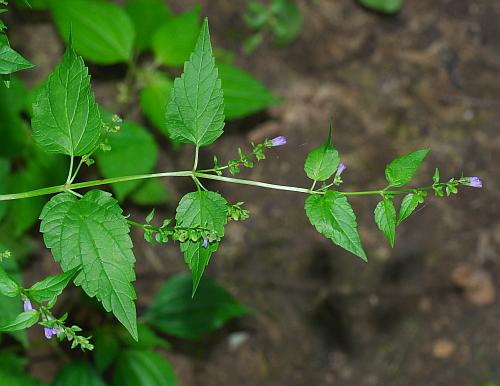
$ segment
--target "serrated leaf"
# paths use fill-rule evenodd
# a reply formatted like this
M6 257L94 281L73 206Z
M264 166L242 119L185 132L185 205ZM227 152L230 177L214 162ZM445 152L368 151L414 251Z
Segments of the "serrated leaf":
M0 266L0 294L1 294L5 296L13 298L19 295L21 290L20 286L11 278L1 265Z
M312 225L321 233L330 239L337 245L358 256L365 261L367 261L367 257L361 243L357 228L356 217L347 199L347 197L335 191L329 190L323 195L312 195L307 198L305 205L305 209L308 217Z
M379 202L375 209L374 214L374 218L376 223L378 227L386 236L392 248L394 246L396 226L396 210L391 198L384 197L382 201Z
M236 299L222 287L207 278L201 280L197 296L192 299L191 294L191 280L188 274L177 275L165 282L156 295L145 315L147 322L167 334L185 339L197 339L221 327L228 321L234 318L246 315L250 313L249 309L238 303Z
M393 161L386 167L385 174L387 180L391 186L398 187L410 182L418 170L423 160L429 152L429 149L422 149L403 156Z
M150 48L152 38L160 26L172 17L171 12L164 0L128 0L125 6L126 11L133 23L136 30L135 47L141 51Z
M219 238L224 237L224 227L227 222L227 201L219 194L215 192L205 191L197 191L185 195L180 201L176 211L176 222L178 227L202 227L216 232ZM184 254L185 260L192 272L193 278L193 296L195 292L205 268L208 263L212 253L216 251L218 246L217 242L209 244L206 249L202 245L204 240L195 241L188 241L181 243L181 250Z
M361 4L368 8L372 9L376 11L388 14L393 14L398 12L401 8L403 4L403 0L359 0Z
M397 224L398 225L407 218L414 212L417 207L419 203L423 202L424 198L425 198L425 194L419 193L421 194L411 193L406 195L402 201L399 213Z
M205 19L197 43L189 61L184 65L184 72L180 78L175 79L170 101L167 107L166 119L167 129L172 140L185 143L191 143L199 147L211 144L223 133L224 123L224 100L220 81L212 52L208 24L208 19Z
M224 99L224 112L227 120L244 117L260 111L272 105L280 103L280 99L272 95L266 87L246 71L232 65L218 62L217 66L222 84Z
M95 154L98 166L100 171L104 177L109 178L131 175L144 174L151 172L154 168L156 164L158 156L158 147L152 135L144 128L132 122L124 122L118 132L110 134L108 138L108 142L111 147L111 151L99 151ZM119 201L123 200L136 188L141 184L141 180L135 180L112 185L112 188Z
M88 362L78 361L73 361L64 366L57 374L54 381L53 386L106 386L105 382L101 378L95 369Z
M61 294L68 284L69 282L79 270L79 266L58 275L50 276L43 280L34 284L32 287L27 290L30 298L31 299L37 302L49 302Z
M152 48L157 61L165 65L174 67L181 66L188 60L190 55L194 48L200 31L200 7L195 7L190 11L180 15L172 17L161 25L154 34L152 40Z
M27 69L34 67L34 65L13 49L9 45L4 43L0 43L0 74L5 75L11 74L15 72Z
M90 297L96 297L103 305L106 311L112 311L117 318L127 329L136 340L137 338L136 313L134 301L136 297L132 283L135 279L134 267L135 259L132 250L132 242L129 235L129 227L116 200L108 193L93 189L80 199L69 193L62 193L55 196L46 204L40 217L42 221L40 229L43 234L46 246L51 249L55 260L59 263L65 272L80 266L83 267L74 280L75 285L81 286Z
M118 358L113 376L113 386L177 386L175 374L170 364L159 354L153 351L139 350L125 350Z
M81 156L91 151L96 145L100 137L102 125L100 113L90 86L90 76L82 58L78 56L72 48L68 47L62 61L47 78L38 93L33 108L32 126L34 139L44 150L54 153L60 153L75 156Z
M168 135L165 118L167 105L170 99L173 83L167 76L162 73L154 73L154 79L144 87L140 94L140 106L145 115L153 124L157 128L166 135Z
M324 181L330 178L334 174L338 167L340 162L339 152L331 145L331 128L325 144L310 152L307 157L304 166L304 170L309 178L315 181Z
M9 332L21 330L28 328L37 323L39 319L40 313L36 310L30 310L21 313L13 320L9 322L4 325L0 326L0 332Z
M73 46L77 52L85 58L97 64L113 64L127 61L131 58L135 34L134 27L127 13L119 6L106 1L94 0L50 0L49 4L56 25L63 38L68 42L71 29Z

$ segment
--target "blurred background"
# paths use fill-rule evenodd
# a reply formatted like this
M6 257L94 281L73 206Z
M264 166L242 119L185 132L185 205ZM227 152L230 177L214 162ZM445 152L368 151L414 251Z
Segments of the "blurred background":
M499 183L500 138L498 122L500 118L500 2L488 0L406 0L398 10L378 8L352 0L296 0L297 9L284 14L284 25L254 23L259 13L243 0L169 0L165 2L175 16L201 5L200 15L209 17L213 45L220 62L228 61L251 74L270 92L263 106L228 122L223 136L216 144L201 151L201 165L211 166L214 154L225 160L236 157L235 149L279 135L287 136L287 145L271 151L267 160L240 174L241 178L299 186L310 185L302 169L306 154L324 142L331 120L334 128L333 141L347 167L343 175L345 190L369 190L384 187L384 165L404 153L430 146L431 150L415 181L420 186L430 184L435 167L439 167L443 181L462 174L483 178L484 189L465 188L449 199L430 197L421 209L398 228L396 245L392 250L372 220L377 197L351 198L369 261L367 265L316 233L303 211L304 195L208 182L210 189L219 191L231 202L244 201L252 216L248 221L229 223L224 241L205 272L254 313L230 321L220 329L193 341L164 335L170 347L159 351L170 363L181 386L259 385L294 386L479 385L500 380L499 275L500 228ZM159 149L156 170L183 170L192 164L192 149L172 145L139 106L140 90L126 89L131 95L123 97L127 69L124 64L101 65L87 60L97 101L107 109L140 123L155 138ZM6 19L11 45L38 66L19 74L29 89L36 87L60 60L64 47L50 11L11 6ZM147 245L139 231L134 230L139 315L145 311L166 279L187 270L176 245ZM40 341L40 330L29 331L28 370L36 378L49 384L64 363L93 357ZM24 248L24 279L28 284L59 271L32 220L11 243ZM124 210L141 219L156 205L158 218L171 217L181 196L193 188L190 180L162 180L159 204L124 197ZM61 301L60 310L69 311L72 319L92 330L106 320L89 301L79 300L79 290L72 290ZM136 56L136 64L157 71L157 57L147 52ZM179 75L181 68L167 65L169 75ZM87 178L97 177L97 170L85 170ZM26 188L39 187L30 177Z

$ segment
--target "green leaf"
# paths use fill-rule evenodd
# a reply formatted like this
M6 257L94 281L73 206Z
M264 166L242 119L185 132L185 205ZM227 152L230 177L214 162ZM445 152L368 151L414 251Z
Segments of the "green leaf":
M39 319L39 312L36 310L30 310L21 313L13 320L5 324L0 326L0 332L8 332L22 330L30 327L37 323Z
M95 365L98 371L101 373L110 367L113 362L114 362L120 351L120 345L118 340L111 328L103 328L94 332L93 336L94 340L94 349L92 353ZM128 332L126 336L130 336Z
M15 386L42 386L39 382L32 378L30 374L25 370L26 362L26 358L18 356L5 352L1 352L0 355L0 377L2 385Z
M119 357L115 368L112 386L177 386L175 374L170 364L159 354L153 351L139 350L125 350Z
M292 0L275 0L273 6L275 10L274 20L271 21L271 29L273 33L273 42L279 45L283 46L288 44L295 40L302 30L303 20L303 16L296 2Z
M53 386L106 386L106 385L97 372L88 362L78 361L73 361L63 367L56 376L54 381Z
M57 275L47 277L47 278L39 282L35 283L32 287L27 290L30 298L31 299L37 302L51 302L55 298L61 294L68 284L69 282L80 269L81 268L77 267Z
M90 297L96 297L103 305L106 311L112 311L116 317L127 329L136 340L137 338L136 313L134 301L136 296L131 282L135 280L134 266L135 260L132 250L132 242L129 235L129 227L120 207L110 194L99 190L92 190L79 199L69 193L62 193L55 196L46 204L40 217L42 221L40 229L43 234L46 246L51 249L55 260L61 264L62 269L66 272L80 266L83 268L75 278L74 283L81 286Z
M385 197L379 202L375 209L374 214L374 218L376 223L378 227L386 236L389 241L391 247L394 247L396 226L396 210L393 203L391 198Z
M173 141L191 143L199 147L211 144L223 133L224 123L224 100L220 81L211 48L208 24L208 19L205 19L194 51L191 55L190 60L184 65L184 72L180 78L175 79L174 86L171 93L171 99L167 107L166 121L169 134Z
M120 7L115 4L98 0L49 0L52 14L56 25L60 33L66 41L69 41L70 29L75 50L86 59L98 64L113 64L127 61L131 58L135 34L134 27L127 13Z
M33 115L32 122L34 139L43 149L49 152L61 153L73 156L80 156L90 152L96 145L100 137L102 125L100 113L90 86L90 77L82 58L78 56L72 48L68 47L62 61L47 78L38 93L33 108Z
M140 106L145 115L153 124L157 128L166 135L168 135L165 118L167 105L170 99L171 91L173 86L173 82L168 77L162 73L157 72L153 74L154 79L144 87L140 94Z
M190 11L181 15L172 17L160 26L157 30L152 39L152 48L156 56L156 60L165 65L175 67L182 66L189 57L195 46L198 36L200 28L200 6L194 8Z
M393 161L386 167L385 174L387 180L391 186L398 187L410 182L418 170L423 160L429 152L429 149L423 149L408 154Z
M169 192L160 180L150 179L137 188L132 194L131 198L134 203L138 205L142 205L147 206L155 205L164 204L170 201L171 199Z
M321 146L309 153L305 161L304 170L309 178L315 181L324 181L330 178L334 174L338 167L340 162L339 152L331 145L331 128L328 137L324 145Z
M128 0L125 7L126 11L134 25L136 33L135 47L141 51L148 49L151 45L151 41L154 34L162 24L171 18L171 12L164 0Z
M312 195L307 198L305 205L305 209L308 217L311 223L320 233L329 238L337 245L358 256L365 261L367 261L367 257L361 243L357 228L356 217L346 197L337 191L327 190L324 195Z
M425 192L420 192L416 193L411 193L405 196L401 203L397 225L398 225L412 214L419 204L423 202L425 198L426 194Z
M7 194L9 189L9 183L8 179L10 171L10 162L6 159L0 158L0 194ZM0 202L0 221L2 220L7 210L8 204L7 200Z
M95 154L99 169L103 176L107 178L148 173L152 171L156 164L158 156L158 150L157 145L152 135L144 128L132 122L124 122L118 132L110 134L108 138L108 142L111 147L111 151L99 151ZM140 180L135 181L129 181L112 185L113 190L120 201L124 200L131 192L141 184Z
M250 310L237 302L234 297L223 288L207 278L201 280L196 298L191 298L191 281L189 275L181 274L169 279L159 290L145 316L146 321L164 333L184 339L196 339L222 327L226 322L234 318L250 314Z
M11 74L15 72L27 69L34 67L34 65L27 60L7 44L0 43L0 74L4 75Z
M403 4L403 0L359 0L361 4L370 9L380 12L388 14L393 14L399 12Z
M225 115L228 120L244 117L260 111L272 105L280 103L280 99L272 95L266 87L247 72L230 64L218 63L217 65L222 85L224 97L224 109Z
M127 346L131 348L138 349L150 349L160 347L168 350L171 346L169 342L163 338L158 336L149 326L143 323L138 323L138 332L139 338L137 342L131 339L129 334L120 334L120 337Z
M205 191L197 191L186 194L180 201L176 211L176 222L178 227L202 227L216 232L219 239L224 236L224 227L227 222L227 201L219 194L215 192ZM218 246L217 242L209 244L206 249L202 245L204 240L195 241L186 241L181 244L181 250L184 254L184 258L192 272L193 278L193 295L195 293L205 268L208 263L212 253L216 251Z
M0 294L12 298L17 296L20 294L21 290L20 286L11 278L1 265L0 266Z

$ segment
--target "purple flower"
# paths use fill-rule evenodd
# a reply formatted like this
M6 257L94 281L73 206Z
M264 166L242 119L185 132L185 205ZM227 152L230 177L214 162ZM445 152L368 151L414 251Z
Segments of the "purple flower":
M54 328L50 328L44 327L44 333L46 338L49 339L50 339L55 335L59 336L59 333Z
M203 240L203 242L202 246L205 248L209 247L208 246L208 241L205 237Z
M23 304L24 310L25 312L33 309L32 305L30 301L31 300L25 299L27 300L24 300Z
M271 140L271 146L273 147L285 145L287 142L286 137L282 136L278 136Z
M482 188L483 186L483 182L480 178L476 177L466 177L465 180L469 182L465 182L464 185L465 185L477 188Z
M336 172L336 176L340 176L342 172L346 169L346 167L345 163L340 163L338 167Z

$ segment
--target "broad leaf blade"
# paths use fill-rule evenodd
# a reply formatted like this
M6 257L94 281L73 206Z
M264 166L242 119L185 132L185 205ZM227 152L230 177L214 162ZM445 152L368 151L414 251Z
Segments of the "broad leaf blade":
M326 141L323 145L309 153L304 164L304 170L309 178L315 181L324 181L330 178L334 174L338 167L340 162L339 152L331 145L331 128L328 137Z
M9 332L21 330L28 328L32 326L38 322L40 315L37 310L30 310L21 313L13 320L4 325L0 326L0 332Z
M56 376L53 385L54 386L107 386L106 385L97 372L88 362L79 361L75 361L69 363L60 370Z
M61 274L53 276L50 276L43 280L34 284L32 287L27 290L29 297L33 300L37 302L49 302L61 294L75 274L79 271L80 267L76 267Z
M62 61L47 78L38 93L33 108L33 115L32 122L34 139L43 149L49 152L61 153L73 156L81 156L93 150L100 137L102 124L101 117L90 84L90 76L82 58L78 56L72 48L68 47Z
M182 274L169 279L159 290L146 314L147 321L164 333L186 339L197 339L221 327L228 321L234 318L246 315L250 313L249 309L238 303L234 297L223 288L207 278L201 280L196 298L191 298L191 280L189 276Z
M15 72L34 67L34 65L27 60L7 44L0 43L0 75L6 75L11 74Z
M154 125L157 128L166 135L168 135L165 118L167 105L170 99L173 83L167 76L159 72L153 74L153 79L143 89L140 94L140 106L145 115Z
M391 198L384 197L382 201L379 202L375 209L374 214L374 218L376 223L378 227L385 235L389 241L391 247L394 247L396 226L396 210Z
M0 266L0 294L12 298L17 296L20 294L21 290L20 286L11 278L1 265Z
M358 256L365 261L367 261L367 257L361 243L357 228L356 217L347 199L347 197L338 192L329 190L323 195L312 195L307 198L305 205L305 209L308 217L312 225L321 233L332 240L335 244Z
M391 186L398 187L410 182L418 170L423 160L429 152L429 149L422 149L403 156L393 161L386 167L385 174L387 180Z
M74 280L75 285L80 285L90 297L97 297L107 311L112 311L117 318L127 329L136 340L137 338L136 313L134 301L136 296L131 282L135 280L134 266L135 258L132 252L132 244L129 234L129 228L121 209L109 193L97 190L92 190L79 200L69 193L63 193L54 197L46 204L40 217L42 221L41 228L46 246L51 249L55 260L59 263L65 272L80 266L83 267Z
M189 62L186 62L182 76L176 79L171 94L171 99L168 105L166 114L167 130L172 140L185 143L191 143L199 147L211 144L223 133L224 123L224 104L222 88L212 51L207 18L203 24L194 52L191 55Z

